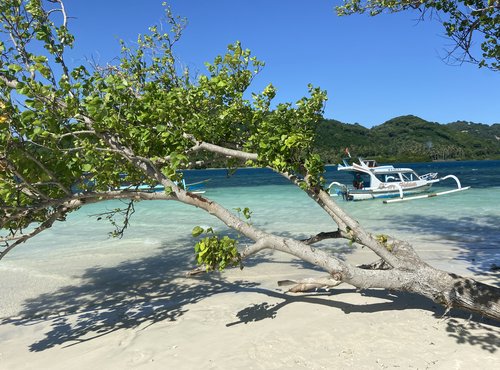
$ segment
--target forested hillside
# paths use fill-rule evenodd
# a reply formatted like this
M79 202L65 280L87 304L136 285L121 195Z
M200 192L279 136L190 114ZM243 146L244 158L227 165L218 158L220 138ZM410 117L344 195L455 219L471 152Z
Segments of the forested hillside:
M324 120L317 129L316 148L325 160L330 163L337 163L344 154L345 148L349 148L350 153L354 156L370 157L383 161L397 161L402 162L444 160L500 159L500 124L489 125L460 121L447 124L441 124L426 121L416 116L409 115L394 118L382 124L369 129L357 124L347 124L334 120Z

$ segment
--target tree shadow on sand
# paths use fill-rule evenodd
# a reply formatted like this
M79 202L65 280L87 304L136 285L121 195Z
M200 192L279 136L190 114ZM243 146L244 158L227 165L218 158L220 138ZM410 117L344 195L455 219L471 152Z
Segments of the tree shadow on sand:
M116 266L103 268L98 267L88 268L81 278L83 283L76 285L70 285L25 301L21 312L14 318L6 318L0 323L11 323L15 325L30 325L46 319L53 321L51 329L44 338L30 346L30 351L40 351L57 345L78 343L122 329L133 328L161 321L175 321L187 311L186 306L212 295L232 291L239 288L250 288L257 284L241 281L230 283L223 280L218 273L206 274L201 278L185 278L185 273L194 266L193 252L192 248L171 248L164 245L159 253L150 257L122 262Z
M341 310L346 314L357 313L372 313L384 311L393 311L417 309L432 312L435 319L446 320L446 330L452 338L456 340L457 344L468 344L472 346L478 346L482 349L491 353L496 353L500 348L500 329L497 323L473 317L463 312L456 311L452 312L446 312L443 307L437 306L429 299L415 294L398 292L396 293L383 290L374 290L362 291L362 295L371 298L383 299L383 302L371 303L359 305L336 300L328 299L332 295L339 296L346 293L352 293L354 289L335 288L329 292L321 291L314 294L292 295L269 291L265 293L270 297L282 299L280 303L272 303L264 302L251 305L239 311L236 315L238 320L225 325L228 327L240 324L247 324L268 319L275 319L281 309L288 305L299 302L313 305L317 304Z
M275 290L264 289L254 282L229 280L219 273L204 274L195 278L186 278L185 273L195 265L191 239L182 239L170 244L164 244L157 254L136 260L127 260L113 267L95 267L87 269L81 277L82 282L77 285L70 285L25 301L21 312L15 317L4 319L0 324L7 323L22 326L32 325L44 320L50 320L52 326L42 339L30 345L30 351L38 352L59 345L70 346L96 338L122 329L143 328L155 323L165 321L176 321L188 311L190 305L217 294L231 292L259 293L266 297L281 300L278 304L264 302L252 305L235 314L238 320L226 326L275 318L282 307L298 302L322 305L341 310L347 314L354 312L371 313L381 311L391 311L411 308L431 311L438 317L443 311L421 297L405 294L392 294L386 291L373 290L362 292L367 296L386 299L383 303L357 305L341 302L340 294L354 291L354 289L334 289L329 292L319 291L313 294L290 294ZM485 337L458 321L450 321L451 334L460 343L479 344L486 350L493 352L499 349L498 332L492 331L490 336ZM294 258L290 262L273 260L271 252L265 252L257 255L246 263L247 268L264 261L271 263L286 263L300 269L308 269L312 266Z
M495 278L498 286L500 282L500 230L497 217L489 216L475 217L462 217L457 220L450 221L449 219L428 215L426 217L406 215L398 218L398 228L413 234L424 234L437 235L441 241L450 241L459 248L456 253L456 259L467 261L470 265L469 269L471 272Z

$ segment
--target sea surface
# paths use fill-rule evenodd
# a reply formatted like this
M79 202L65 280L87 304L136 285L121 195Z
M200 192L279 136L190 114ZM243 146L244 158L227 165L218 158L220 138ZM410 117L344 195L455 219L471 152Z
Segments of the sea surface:
M387 234L410 241L418 251L428 258L431 264L444 268L456 261L462 261L458 273L486 273L500 264L500 161L466 161L462 162L404 163L396 165L414 168L419 173L438 172L440 177L450 174L456 175L464 186L471 186L470 190L444 196L385 205L379 200L348 202L335 198L344 209L370 231L376 234ZM179 248L192 253L193 239L190 232L194 226L213 227L217 232L234 235L220 221L198 209L171 201L145 201L137 204L128 229L122 239L110 238L109 233L114 228L103 217L99 222L96 215L124 205L119 200L86 206L68 216L67 221L61 222L15 249L0 262L0 270L40 270L41 265L50 265L53 270L81 260L81 269L104 265L107 261L138 258L157 248L169 248L173 256ZM312 200L285 179L269 170L244 168L231 175L225 169L196 170L185 173L187 183L207 180L205 196L233 210L247 207L252 211L251 222L264 230L282 235L303 238L324 231L336 230L336 225ZM349 183L349 175L337 171L335 166L328 166L325 180ZM449 180L435 186L432 190L443 190L455 188L455 181ZM347 248L344 241L335 241L328 248ZM453 251L452 262L448 251ZM75 266L75 275L80 272Z

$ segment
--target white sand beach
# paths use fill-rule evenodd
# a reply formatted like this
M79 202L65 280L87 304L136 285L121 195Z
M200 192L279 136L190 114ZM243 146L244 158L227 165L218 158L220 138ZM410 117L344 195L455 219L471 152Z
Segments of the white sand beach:
M305 269L301 262L279 253L259 255L244 268L190 278L183 277L192 262L191 249L130 239L118 242L120 250L105 243L88 254L79 255L69 252L58 259L40 258L23 268L15 267L15 259L3 262L0 268L1 294L0 369L323 369L495 369L500 362L500 328L495 324L470 320L467 314L453 312L443 318L443 310L431 302L413 295L373 290L358 293L345 284L332 291L290 295L276 285L278 280L308 277L322 272ZM347 257L354 262L364 262L372 257L366 250L358 250ZM425 258L442 257L444 250L422 251ZM460 270L465 267L464 262L457 262L447 267ZM476 276L483 281L492 281L499 276ZM123 251L130 257L123 261ZM452 251L447 252L452 261Z

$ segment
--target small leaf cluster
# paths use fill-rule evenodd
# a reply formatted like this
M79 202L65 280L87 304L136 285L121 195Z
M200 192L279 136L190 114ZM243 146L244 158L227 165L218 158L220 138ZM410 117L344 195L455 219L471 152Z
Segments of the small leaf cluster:
M366 12L373 16L386 12L397 12L418 9L421 19L427 14L431 18L438 19L443 25L445 33L454 43L445 59L452 63L468 61L490 69L496 71L500 70L500 8L497 0L442 0L420 1L392 0L347 0L343 5L336 8L338 15L349 15L357 13L361 14ZM476 56L475 44L480 45L480 56Z
M200 265L204 265L207 271L219 270L223 270L228 267L242 266L241 258L237 248L237 240L229 238L228 236L219 237L212 228L204 229L197 225L192 232L192 237L197 237L203 234L208 235L199 240L195 245L196 262Z
M242 214L243 216L246 220L250 220L251 216L253 212L247 207L246 207L242 209L238 207L239 208L235 208L235 210L238 214Z
M390 252L392 251L394 247L393 245L388 243L389 239L389 238L387 235L383 234L378 234L380 235L376 235L375 239L381 244Z
M346 229L346 231L349 235L350 236L349 241L349 246L352 247L353 245L357 240L356 234L354 230L347 226Z

